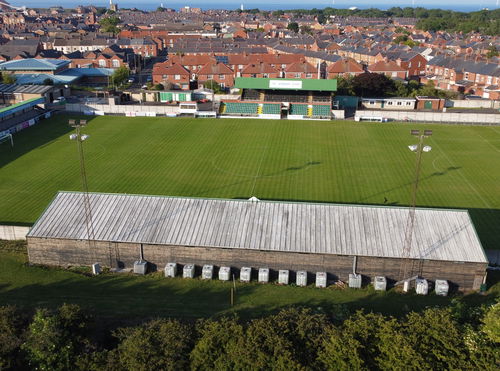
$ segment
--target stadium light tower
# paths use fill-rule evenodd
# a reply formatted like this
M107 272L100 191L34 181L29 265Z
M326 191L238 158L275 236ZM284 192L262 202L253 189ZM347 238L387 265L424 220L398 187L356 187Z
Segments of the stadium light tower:
M416 200L419 182L422 159L422 154L425 152L430 152L432 148L429 146L424 145L424 139L430 137L432 134L432 130L411 130L411 135L419 138L418 144L408 146L409 149L417 154L416 159L415 175L411 193L411 201L407 220L405 230L405 237L402 258L402 263L400 267L399 277L400 281L397 283L399 284L412 279L411 275L413 271L409 272L412 243L414 229L415 219ZM420 274L420 268L417 274Z
M87 120L79 120L69 119L69 125L74 128L76 133L70 135L70 140L73 140L77 142L77 146L80 166L80 174L82 183L85 218L89 248L91 253L91 257L94 258L95 250L95 236L92 217L92 213L90 199L88 189L87 177L86 173L84 152L83 147L83 142L89 138L89 135L81 133L81 128L87 125Z

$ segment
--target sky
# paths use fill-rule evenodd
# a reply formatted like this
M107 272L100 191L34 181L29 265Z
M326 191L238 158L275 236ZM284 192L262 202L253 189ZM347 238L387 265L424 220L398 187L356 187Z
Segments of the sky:
M264 5L268 8L272 7L277 8L324 7L329 6L341 8L347 8L353 6L357 6L361 8L374 7L383 8L389 8L395 6L405 7L414 5L429 8L441 8L459 10L478 10L487 7L490 9L497 9L497 0L385 0L311 0L307 2L303 0L214 0L207 1L199 0L143 0L138 3L136 0L113 0L123 7L132 7L149 8L153 9L163 3L164 7L169 7L178 8L183 5L200 6L203 8L214 8L220 5L229 9L239 8L241 2L248 8L255 7L258 5ZM25 5L29 7L44 6L61 5L69 7L81 4L91 4L102 6L109 3L109 0L67 0L63 2L56 0L11 0L10 3L17 6Z

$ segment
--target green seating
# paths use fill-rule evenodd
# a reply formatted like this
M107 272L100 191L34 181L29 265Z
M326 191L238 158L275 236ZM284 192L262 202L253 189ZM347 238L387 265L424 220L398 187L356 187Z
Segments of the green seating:
M278 104L263 104L262 109L262 113L265 114L280 114L281 112L281 106Z
M257 114L258 104L256 103L242 103L230 102L226 102L225 105L226 108L225 111L226 114Z
M307 116L308 112L308 106L305 104L291 104L289 113L291 114L289 115L300 115Z
M331 115L331 113L330 106L326 105L313 105L312 115L315 116L330 117Z

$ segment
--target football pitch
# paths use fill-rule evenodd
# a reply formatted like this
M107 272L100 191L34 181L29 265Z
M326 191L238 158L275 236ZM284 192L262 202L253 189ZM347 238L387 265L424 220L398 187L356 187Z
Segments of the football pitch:
M415 144L417 139L410 135L410 129L432 129L434 134L425 141L433 150L424 154L417 203L421 207L468 208L484 247L500 249L500 127L486 127L416 124L254 120L247 119L133 118L105 116L89 118L89 126L82 131L91 136L84 144L89 190L99 192L170 195L215 198L249 198L253 196L262 199L408 206L415 167L415 154L408 149L408 145ZM82 190L76 143L69 140L68 116L58 116L14 135L15 148L6 143L0 144L0 224L32 224L59 190Z

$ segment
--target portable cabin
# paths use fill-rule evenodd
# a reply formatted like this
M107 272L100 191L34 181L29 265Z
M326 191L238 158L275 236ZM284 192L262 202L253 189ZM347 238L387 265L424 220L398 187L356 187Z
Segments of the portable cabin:
M289 270L279 270L278 275L278 282L279 284L288 285L289 281Z
M296 285L299 286L307 286L307 271L297 271L296 276Z
M362 278L360 274L356 274L353 273L349 274L349 279L348 283L350 288L361 288L362 284Z
M252 271L251 267L242 267L240 271L240 281L243 282L250 282L251 278L251 271Z
M327 273L325 272L317 272L316 275L316 281L315 283L316 287L321 288L325 288L327 285Z
M210 280L213 278L213 274L214 266L212 265L204 265L202 269L202 279L206 280Z
M269 281L269 268L259 268L258 275L258 282L261 283L268 283Z
M186 264L183 268L183 278L194 278L195 272L195 268L194 264Z
M416 279L416 283L415 281L416 287L416 293L420 295L427 295L429 287L428 282L426 279Z
M377 291L386 291L387 287L387 281L386 277L382 276L376 276L374 279L374 289Z
M177 264L173 262L169 262L165 267L164 271L165 277L175 277L177 273Z
M220 267L218 275L219 280L224 281L228 281L230 280L230 276L231 268L226 266L222 267Z

